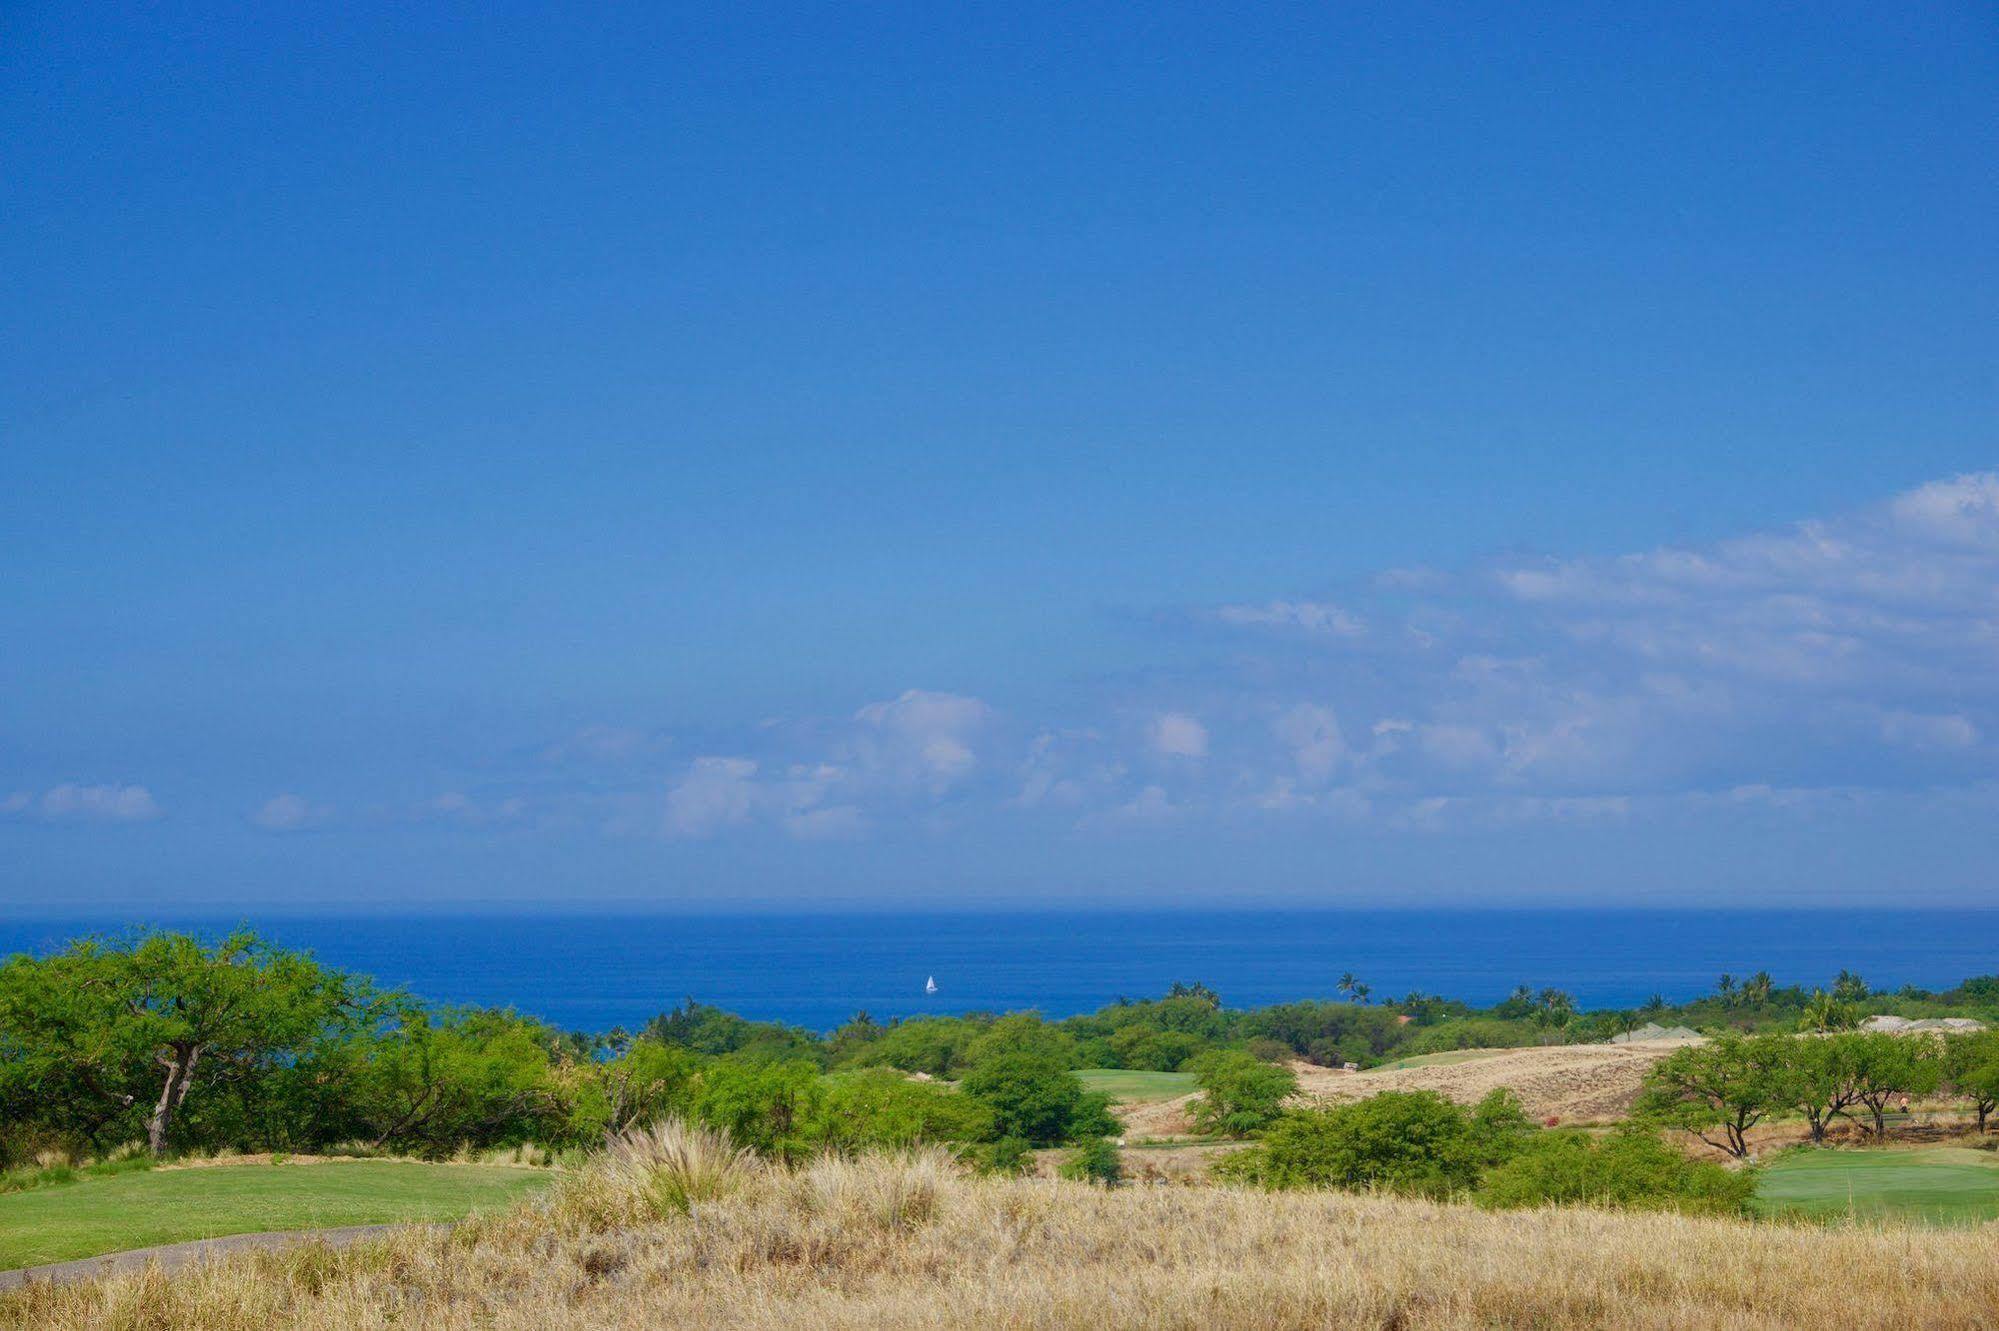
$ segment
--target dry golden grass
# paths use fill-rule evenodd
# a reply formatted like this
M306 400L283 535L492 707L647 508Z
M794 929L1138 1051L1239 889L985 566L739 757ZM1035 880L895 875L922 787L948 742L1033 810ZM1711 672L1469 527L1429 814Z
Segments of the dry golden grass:
M1132 1188L1111 1192L1059 1181L966 1179L936 1155L823 1162L798 1171L756 1170L734 1177L715 1199L638 1223L608 1218L617 1208L564 1206L560 1197L446 1231L410 1230L384 1242L338 1252L319 1247L230 1259L166 1276L157 1270L74 1287L32 1289L0 1300L0 1327L61 1331L333 1331L588 1328L1091 1328L1183 1328L1222 1331L1280 1328L1826 1328L1942 1331L1999 1326L1999 1247L1992 1232L1826 1230L1579 1210L1494 1214L1461 1207L1339 1194L1262 1194L1224 1189Z
M1556 1117L1565 1122L1608 1121L1625 1118L1642 1088L1644 1073L1688 1041L1649 1041L1615 1045L1601 1044L1534 1047L1480 1052L1480 1057L1446 1064L1345 1073L1301 1063L1293 1065L1299 1076L1301 1093L1307 1098L1359 1099L1387 1090L1431 1089L1462 1103L1473 1103L1496 1088L1514 1091L1531 1117Z

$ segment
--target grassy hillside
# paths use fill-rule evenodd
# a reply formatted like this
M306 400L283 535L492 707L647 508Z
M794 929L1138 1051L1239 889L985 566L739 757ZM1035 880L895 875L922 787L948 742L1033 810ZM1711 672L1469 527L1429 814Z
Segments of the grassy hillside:
M1999 1270L1988 1238L1974 1233L1782 1226L1576 1209L1505 1213L1343 1194L1264 1194L1215 1189L1132 1188L1108 1192L1077 1183L959 1178L936 1161L873 1160L755 1174L724 1195L654 1222L609 1222L602 1211L559 1205L469 1222L450 1235L422 1229L349 1251L310 1250L237 1259L173 1276L135 1275L68 1289L35 1289L0 1299L0 1327L61 1331L344 1331L389 1325L426 1331L547 1328L853 1328L914 1327L1298 1329L1587 1328L1974 1328L1999 1321Z
M547 1171L495 1166L429 1164L398 1161L355 1161L317 1164L217 1166L132 1173L0 1196L0 1270L226 1234L418 1220L454 1219L478 1208L501 1208L551 1179Z
M1807 1150L1784 1154L1767 1165L1758 1185L1757 1206L1772 1214L1790 1213L1816 1219L1884 1220L1941 1225L1966 1225L1999 1218L1999 1157L1989 1151L1937 1146L1923 1149Z

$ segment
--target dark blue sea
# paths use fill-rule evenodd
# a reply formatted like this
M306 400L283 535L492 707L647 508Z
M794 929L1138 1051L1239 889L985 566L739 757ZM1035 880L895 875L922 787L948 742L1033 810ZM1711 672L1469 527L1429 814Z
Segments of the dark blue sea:
M1947 987L1968 976L1999 972L1999 911L1823 910L1659 911L1271 911L1113 913L331 916L252 919L265 934L434 1001L512 1006L572 1030L633 1026L688 996L751 1016L827 1030L861 1009L881 1018L931 1012L1036 1009L1054 1017L1092 1010L1118 997L1159 995L1173 980L1205 981L1232 1007L1335 995L1337 978L1350 970L1380 998L1418 989L1476 1003L1496 1002L1518 984L1566 988L1586 1007L1634 1007L1656 993L1676 1001L1711 990L1718 974L1768 970L1779 983L1826 984L1842 967L1856 970L1876 988ZM0 917L0 954L43 950L81 932L122 929L128 920ZM152 921L213 931L237 920ZM940 992L926 998L923 983L934 974Z

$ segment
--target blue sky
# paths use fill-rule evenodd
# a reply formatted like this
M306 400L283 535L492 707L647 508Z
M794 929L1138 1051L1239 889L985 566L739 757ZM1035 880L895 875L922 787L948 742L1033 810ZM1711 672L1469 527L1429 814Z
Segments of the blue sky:
M1999 36L1987 7L1189 7L302 5L188 12L25 3L0 18L0 441L0 908L413 905L1371 902L1976 901L1990 895L1999 782L1999 494L1993 311L1999 304Z

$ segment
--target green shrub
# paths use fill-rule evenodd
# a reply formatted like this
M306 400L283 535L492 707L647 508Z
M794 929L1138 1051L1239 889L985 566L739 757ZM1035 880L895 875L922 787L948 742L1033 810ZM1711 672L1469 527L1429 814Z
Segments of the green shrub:
M1574 1130L1543 1133L1527 1138L1511 1156L1486 1172L1473 1198L1479 1205L1495 1209L1560 1204L1591 1204L1633 1209L1678 1211L1699 1214L1745 1214L1756 1187L1753 1171L1732 1171L1712 1162L1693 1160L1643 1129L1626 1129L1598 1139Z
M1287 1064L1296 1056L1296 1052L1284 1042L1264 1037L1249 1040L1246 1050L1251 1056L1261 1061L1278 1064Z
M1530 1128L1515 1099L1506 1091L1496 1091L1469 1110L1431 1091L1385 1092L1365 1100L1325 1108L1288 1111L1269 1126L1260 1145L1224 1158L1214 1167L1217 1177L1278 1189L1314 1188L1375 1189L1411 1195L1446 1197L1472 1191L1484 1170L1511 1155Z
M970 1158L973 1165L982 1172L1002 1176L1013 1176L1025 1173L1031 1162L1032 1143L1018 1137L1007 1137L990 1143L977 1150Z
M1204 1094L1193 1106L1194 1121L1205 1131L1243 1137L1264 1129L1279 1115L1285 1101L1297 1091L1297 1078L1287 1067L1266 1062L1240 1051L1217 1051L1196 1058L1187 1066Z
M1085 1092L1080 1082L1063 1065L1029 1052L1002 1053L976 1066L961 1083L961 1093L990 1112L995 1138L1018 1137L1038 1146L1056 1145L1066 1141L1115 1133L1119 1126L1109 1112L1106 1096Z
M695 1102L695 1119L763 1157L796 1161L820 1146L826 1137L823 1111L828 1092L815 1064L799 1060L784 1062L744 1061L734 1056L714 1061L703 1070Z
M828 1077L821 1111L825 1141L839 1149L888 1148L902 1149L927 1144L980 1141L992 1136L993 1120L990 1110L980 1102L937 1083L911 1080L891 1068L870 1068Z
M1180 1070L1185 1063L1201 1054L1205 1044L1198 1036L1184 1032L1160 1030L1135 1025L1122 1028L1107 1040L1114 1061L1113 1066L1127 1069L1170 1072Z
M1047 1022L1036 1012L1010 1014L997 1020L970 1042L963 1052L964 1066L974 1069L995 1059L1017 1055L1030 1055L1068 1070L1082 1065L1076 1038L1066 1030Z
M1123 1179L1120 1152L1110 1140L1101 1137L1087 1139L1079 1143L1068 1154L1057 1170L1062 1178L1114 1186Z

